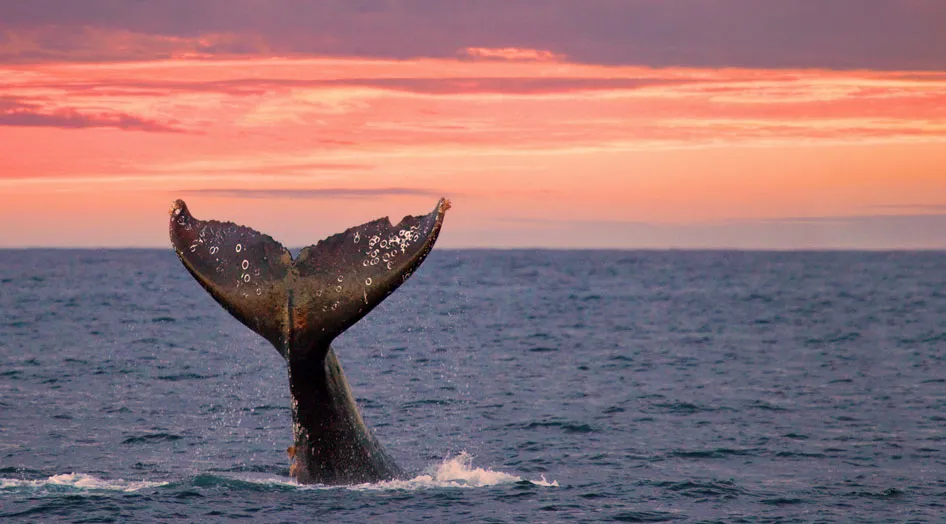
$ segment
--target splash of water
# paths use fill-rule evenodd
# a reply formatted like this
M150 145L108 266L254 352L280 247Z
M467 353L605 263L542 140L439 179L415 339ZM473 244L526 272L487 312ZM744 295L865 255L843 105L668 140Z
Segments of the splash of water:
M548 482L543 475L539 480L527 480L515 475L472 466L473 457L465 451L454 457L444 459L441 463L431 466L423 473L409 480L394 480L371 484L364 484L352 487L356 489L414 489L448 487L470 488L483 487L527 481L539 486L552 487L559 487L558 481Z

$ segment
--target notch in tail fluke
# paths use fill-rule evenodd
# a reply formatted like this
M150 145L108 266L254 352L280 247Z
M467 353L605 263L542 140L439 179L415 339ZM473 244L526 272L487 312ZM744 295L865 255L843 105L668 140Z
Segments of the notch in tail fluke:
M304 360L324 357L331 341L365 315L404 282L422 262L434 245L451 202L442 198L431 213L421 216L406 216L395 226L386 218L377 219L332 236L302 250L294 262L287 249L269 236L231 222L205 221L193 218L183 201L178 200L172 205L169 229L172 243L183 264L203 287L233 316L271 342L286 360Z

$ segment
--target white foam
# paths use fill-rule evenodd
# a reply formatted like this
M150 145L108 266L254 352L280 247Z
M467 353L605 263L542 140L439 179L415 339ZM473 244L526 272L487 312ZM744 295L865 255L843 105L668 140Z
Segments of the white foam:
M71 473L52 476L42 480L29 480L0 478L0 489L60 487L71 488L78 490L99 490L133 492L142 489L166 485L167 482L131 481L121 479L111 480L101 479L90 475L79 473Z
M353 489L370 490L398 489L403 490L450 487L461 488L473 488L523 482L523 478L515 475L483 468L473 468L472 463L473 457L468 452L462 452L455 457L446 459L436 465L431 466L424 473L408 480L394 480L377 483L352 486ZM543 475L540 480L527 480L533 484L548 487L559 487L558 481L548 482Z

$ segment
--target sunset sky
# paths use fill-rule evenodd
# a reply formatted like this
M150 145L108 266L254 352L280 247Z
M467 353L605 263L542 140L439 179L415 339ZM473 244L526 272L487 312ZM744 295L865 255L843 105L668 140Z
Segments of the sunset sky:
M439 247L757 248L946 248L946 2L939 0L583 0L504 1L380 0L281 1L243 0L0 0L0 246L167 247L167 208L182 197L196 217L232 220L266 232L289 246L301 246L376 217L428 213L441 195L452 199Z

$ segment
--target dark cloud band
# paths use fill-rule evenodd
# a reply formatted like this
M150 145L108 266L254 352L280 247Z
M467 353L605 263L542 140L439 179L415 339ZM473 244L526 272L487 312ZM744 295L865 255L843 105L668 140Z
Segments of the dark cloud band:
M158 132L183 132L182 130L160 122L124 113L111 111L83 112L70 108L44 109L39 104L25 103L9 98L0 98L0 126L37 127L51 127L69 129L92 128L110 128L135 131Z
M0 42L0 61L15 62L67 59L109 60L159 58L187 46L195 53L221 55L297 54L394 58L455 57L464 48L534 48L584 63L706 67L801 68L946 70L943 29L946 19L946 3L941 0L690 0L683 2L643 0L545 0L539 4L531 0L404 0L399 2L334 0L316 2L236 0L85 0L79 3L57 0L0 3ZM123 34L123 46L94 46L90 29ZM22 31L33 31L47 27L25 45ZM153 40L133 46L133 35L151 35Z

